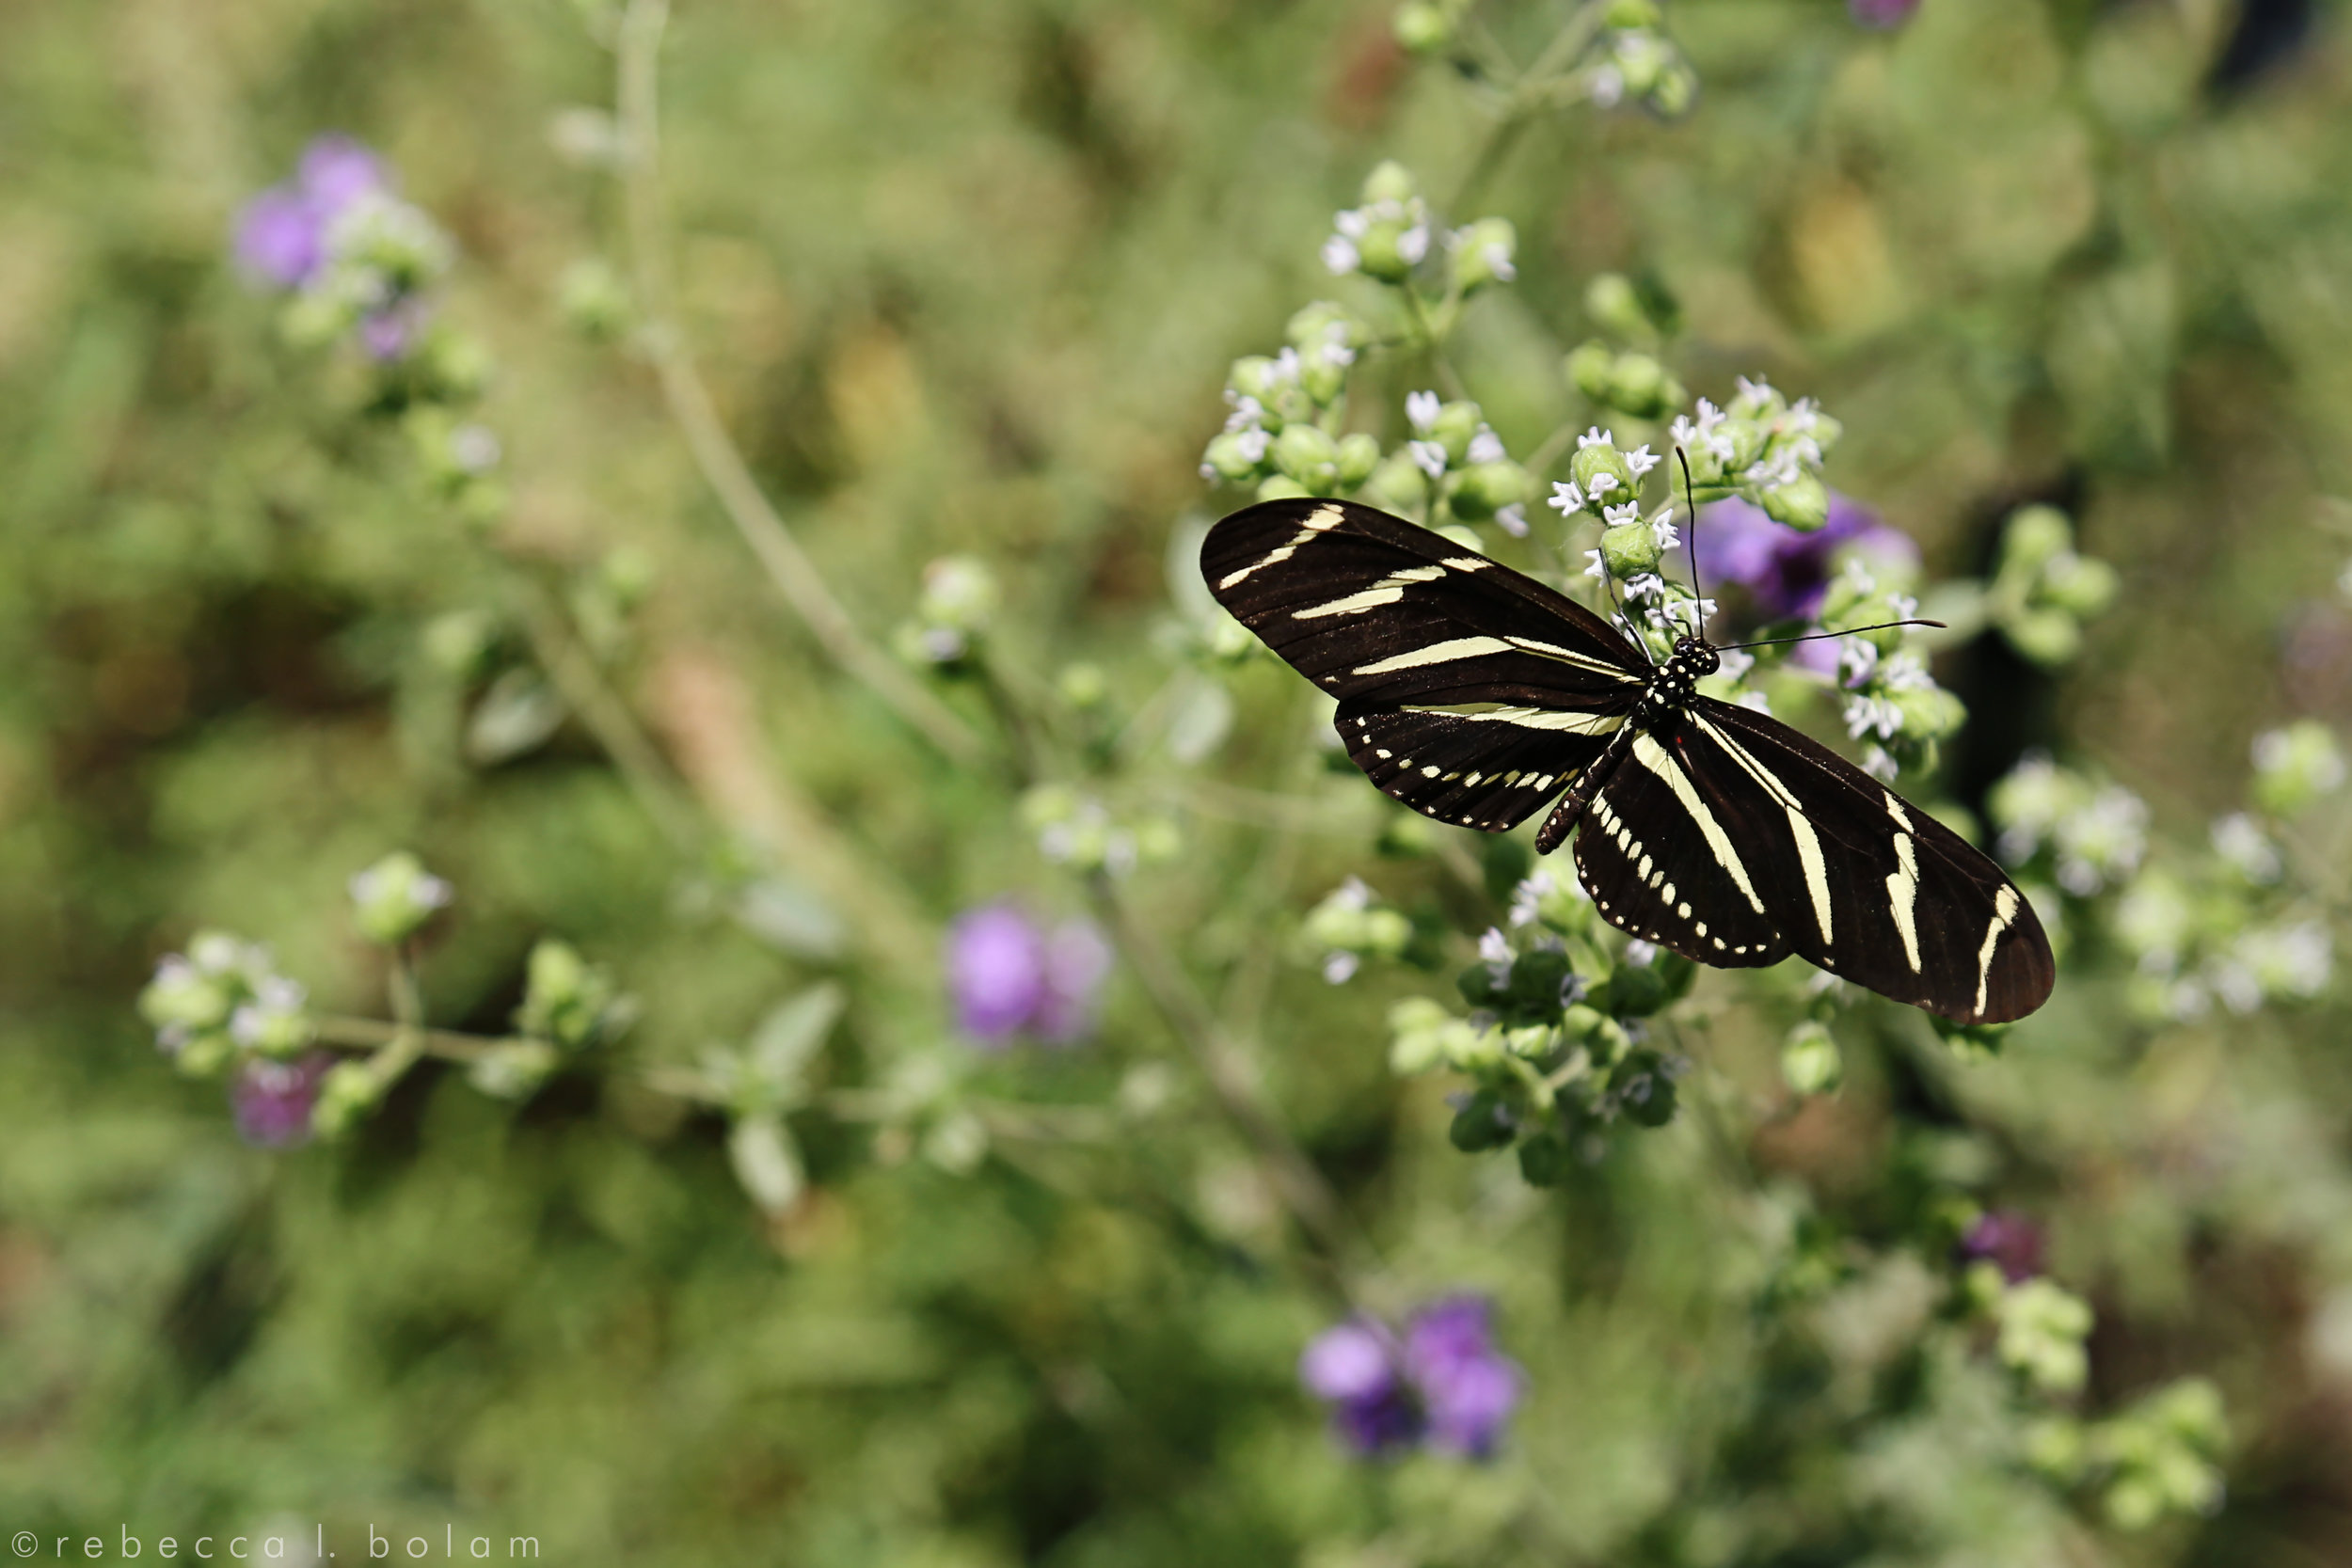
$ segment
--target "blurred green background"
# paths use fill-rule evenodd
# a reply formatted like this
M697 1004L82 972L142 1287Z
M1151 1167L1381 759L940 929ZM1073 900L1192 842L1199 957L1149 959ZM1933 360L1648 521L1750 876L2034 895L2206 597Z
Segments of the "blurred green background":
M1031 1098L1174 1097L1168 1132L1116 1148L1009 1149L965 1175L806 1117L814 1196L768 1225L730 1176L723 1125L591 1067L511 1107L428 1067L346 1142L277 1155L239 1144L216 1085L176 1078L131 1007L155 957L210 923L267 942L329 1010L381 1013L381 960L348 929L343 879L391 847L413 847L460 895L426 961L436 1018L501 1031L534 937L564 935L643 1002L629 1052L680 1063L826 974L853 996L833 1073L951 1035L935 969L940 921L1007 891L1075 909L993 771L944 760L833 668L748 562L634 353L571 331L558 305L567 268L623 250L620 197L593 153L612 95L611 16L556 0L12 0L0 26L0 1529L153 1538L315 1520L352 1557L367 1531L538 1536L548 1561L643 1563L2339 1563L2352 1559L2352 1095L2337 1006L2128 1037L2087 985L1958 1087L1921 1085L1899 1049L1754 1151L1758 1167L1863 1229L1930 1130L2047 1218L2057 1275L2097 1303L2093 1403L2193 1370L2220 1382L2239 1437L2222 1514L2111 1539L1980 1464L1959 1415L1907 1448L1868 1424L1889 1285L1787 1366L1740 1292L1765 1266L1770 1205L1690 1117L1556 1194L1446 1147L1442 1085L1391 1079L1382 1010L1423 976L1334 988L1278 953L1310 903L1368 861L1377 802L1333 788L1339 832L1291 835L1200 814L1180 863L1139 875L1135 900L1251 1024L1273 1100L1385 1255L1398 1307L1447 1288L1490 1291L1532 1392L1495 1464L1350 1461L1295 1384L1298 1347L1331 1320L1251 1165L1176 1073L1165 1030L1123 976L1094 1048L986 1069ZM1461 361L1515 452L1578 410L1557 370L1597 270L1653 275L1681 300L1693 388L1760 371L1846 420L1831 480L1918 538L1935 574L1981 571L2010 506L2058 501L2126 586L2062 680L1979 643L1943 672L1976 712L1947 781L1967 800L2035 745L2128 783L2178 837L2239 798L2255 732L2346 706L2352 620L2336 581L2352 539L2352 68L2340 12L2198 0L1931 0L1900 29L1866 31L1834 0L1680 0L1669 24L1705 87L1686 119L1568 110L1528 130L1480 203L1518 224L1520 279L1468 319ZM1398 49L1380 4L682 2L660 67L679 320L752 469L864 627L886 636L934 555L979 555L1005 583L1005 657L1040 676L1087 658L1131 706L1160 686L1170 528L1212 505L1195 470L1231 357L1268 349L1297 305L1339 292L1315 249L1374 161L1394 155L1450 191L1487 131L1474 92ZM292 352L226 252L237 207L328 129L373 145L461 248L437 309L488 348L509 500L485 551L404 469L355 364ZM462 744L481 688L434 663L427 628L475 626L522 667L515 583L573 604L619 550L654 572L610 665L696 808L850 936L763 935L665 835L580 721L490 766ZM1284 676L1248 672L1229 776L1263 783L1303 744ZM1772 1036L1727 1009L1708 1070L1769 1073ZM1503 47L1532 55L1568 8L1482 8ZM1381 870L1399 901L1455 899L1435 871ZM1724 1536L1689 1525L1754 1503L1781 1520Z

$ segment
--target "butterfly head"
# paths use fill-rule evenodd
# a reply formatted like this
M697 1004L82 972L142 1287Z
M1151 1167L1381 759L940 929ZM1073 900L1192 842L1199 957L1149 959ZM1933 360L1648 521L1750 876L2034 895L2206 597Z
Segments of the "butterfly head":
M1720 667L1719 654L1713 645L1696 637L1683 634L1674 644L1670 662L1685 671L1690 677L1695 679L1715 673Z

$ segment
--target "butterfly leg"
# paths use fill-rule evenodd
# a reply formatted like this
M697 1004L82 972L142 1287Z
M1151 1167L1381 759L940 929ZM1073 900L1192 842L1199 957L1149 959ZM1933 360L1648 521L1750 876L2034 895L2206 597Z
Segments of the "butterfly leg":
M1637 729L1630 721L1621 728L1597 758L1578 776L1571 788L1543 823L1537 833L1535 845L1538 855L1548 855L1560 847L1598 791L1626 756Z

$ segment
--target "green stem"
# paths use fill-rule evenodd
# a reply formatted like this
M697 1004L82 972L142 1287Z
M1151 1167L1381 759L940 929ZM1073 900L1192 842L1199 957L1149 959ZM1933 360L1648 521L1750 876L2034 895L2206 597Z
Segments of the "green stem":
M675 318L674 282L668 260L660 164L658 61L668 15L668 0L629 0L617 37L617 110L628 153L623 180L630 260L644 322L643 341L657 372L662 397L707 485L778 591L835 664L866 687L949 758L965 766L979 761L983 747L969 725L906 669L865 638L757 483L722 421Z

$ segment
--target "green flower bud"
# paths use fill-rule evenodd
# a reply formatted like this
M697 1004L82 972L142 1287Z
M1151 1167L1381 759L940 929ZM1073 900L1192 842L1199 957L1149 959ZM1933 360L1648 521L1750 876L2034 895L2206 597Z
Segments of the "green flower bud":
M1464 295L1492 282L1515 279L1516 229L1507 218L1489 217L1477 220L1453 240L1450 263L1454 284Z
M1402 955L1413 936L1409 920L1401 912L1392 909L1375 909L1366 911L1363 918L1362 949L1368 956L1394 958Z
M1612 526L1603 531L1600 543L1601 558L1610 575L1622 581L1642 574L1657 572L1661 559L1655 533L1648 524L1637 521Z
M1228 385L1235 393L1254 399L1267 410L1271 410L1284 384L1275 375L1276 362L1265 356L1249 356L1234 360L1229 372Z
M583 258L568 265L557 282L557 305L560 317L569 328L595 341L607 341L618 337L628 325L633 309L628 288L614 269L600 258Z
M1080 811L1081 802L1075 790L1065 784L1047 784L1034 786L1022 797L1018 809L1023 825L1033 833L1073 820Z
M1142 863L1160 865L1171 863L1181 855L1184 846L1182 831L1177 822L1168 816L1151 816L1138 821L1134 830L1136 856Z
M1302 364L1299 375L1300 388L1317 407L1328 407L1337 401L1344 388L1347 371L1347 365L1317 355L1307 356Z
M1595 402L1608 402L1616 356L1599 340L1590 340L1573 350L1563 360L1563 371L1567 382L1587 398Z
M1610 1088L1615 1094L1624 1116L1640 1125L1654 1128L1665 1126L1672 1120L1677 1108L1677 1089L1675 1081L1663 1069L1662 1061L1653 1051L1642 1050L1629 1054L1611 1074Z
M1467 1031L1469 1026L1448 1013L1439 1004L1423 996L1402 1000L1392 1006L1388 1017L1391 1037L1390 1059L1392 1071L1401 1076L1413 1076L1443 1064L1447 1059L1447 1038L1455 1030Z
M2346 776L2345 764L2333 734L2321 721L2306 719L2260 736L2253 744L2252 755L2256 772L2253 796L2263 809L2281 817L2297 815L2322 797L2341 787Z
M319 1137L330 1139L345 1132L378 1099L382 1088L368 1067L360 1062L342 1062L329 1069L320 1082L311 1117L313 1131Z
M365 937L380 944L392 945L404 941L452 900L453 890L447 881L427 872L412 853L398 850L351 878L347 889L355 906L355 921Z
M1824 457L1829 454L1842 438L1844 428L1841 421L1817 409L1813 416L1813 423L1809 432Z
M2034 1278L2007 1289L1994 1309L1998 1326L1997 1352L2002 1361L2018 1372L2038 1390L2050 1396L2078 1393L2087 1379L2088 1363L2083 1342L2093 1323L2088 1304L2046 1279Z
M1314 493L1302 484L1285 475L1276 474L1263 480L1256 488L1255 499L1260 501L1304 497Z
M2072 546L2072 524L2063 513L2043 504L2018 509L2008 520L2003 531L2000 567L2002 572L2034 573Z
M571 945L549 937L536 943L528 959L526 994L513 1018L518 1032L574 1050L593 1042L605 1031L615 990L610 976L585 960Z
M1211 439L1204 452L1204 462L1218 477L1230 483L1239 483L1258 475L1269 446L1263 432L1223 432Z
M237 990L222 976L204 973L186 958L174 954L159 964L154 975L137 998L137 1008L145 1020L159 1030L175 1028L192 1033L216 1028L226 1022L234 1006Z
M1505 460L1476 465L1461 473L1449 496L1450 505L1458 515L1475 520L1490 517L1503 507L1525 502L1533 494L1534 481L1520 465Z
M1271 453L1279 471L1313 493L1325 493L1337 483L1339 467L1339 446L1329 435L1312 424L1300 423L1288 426L1275 441Z
M1399 44L1408 53L1419 55L1435 55L1452 41L1454 30L1452 17L1442 7L1415 0L1398 8L1393 23L1394 34Z
M2041 591L2050 603L2081 620L2103 613L2113 602L2120 586L2119 573L2106 562L2080 556L2070 550L2057 555L2046 563L2042 576Z
M1332 301L1315 301L1295 311L1285 325L1285 340L1303 354L1334 343L1350 349L1360 348L1369 336L1365 324L1344 306Z
M1482 1090L1472 1095L1456 1114L1449 1129L1449 1138L1455 1148L1465 1153L1482 1152L1509 1145L1516 1135L1516 1128L1505 1107L1494 1094Z
M1794 478L1763 493L1761 499L1763 509L1772 518L1802 532L1817 531L1825 525L1828 517L1829 498L1826 487L1819 477L1810 473L1801 473Z
M1371 477L1379 462L1381 453L1377 440L1370 435L1359 433L1344 436L1338 444L1336 454L1337 479L1340 488L1352 490L1362 486Z
M1086 711L1098 707L1108 699L1109 691L1107 678L1099 666L1086 662L1074 662L1063 667L1057 678L1057 689L1062 701L1074 710Z
M1793 1092L1804 1097L1833 1092L1842 1084L1843 1062L1839 1048L1825 1026L1816 1022L1807 1022L1791 1030L1784 1044L1780 1062L1783 1080Z
M1556 1134L1547 1132L1519 1142L1517 1152L1522 1178L1531 1187L1549 1188L1563 1185L1573 1177L1577 1161L1568 1144Z
M1637 490L1629 464L1610 440L1580 447L1571 461L1571 477L1588 499L1588 507L1597 515L1604 506L1620 504L1636 499Z
M1590 1042L1599 1037L1612 1022L1607 1016L1593 1006L1583 1003L1570 1005L1564 1011L1560 1027L1568 1038L1581 1042Z
M1902 715L1901 735L1915 742L1940 741L1955 735L1965 721L1966 710L1961 700L1951 692L1936 686L1894 692L1891 699Z
M1385 282L1397 283L1406 278L1426 250L1428 229L1425 221L1411 223L1401 217L1374 218L1363 235L1355 242L1359 255L1359 267L1364 274Z
M2074 617L2061 609L2027 610L2002 617L2000 623L2003 632L2018 652L2036 663L2047 667L2060 666L2074 657L2082 644L2082 630Z
M1406 204L1418 195L1417 182L1408 169L1396 161L1387 160L1376 166L1368 175L1361 188L1361 201L1367 205L1389 201Z
M174 1054L174 1066L183 1076L200 1079L217 1076L234 1061L238 1053L237 1044L225 1029L199 1031L186 1037Z
M468 1080L477 1090L494 1098L519 1101L535 1091L549 1076L560 1060L555 1048L542 1040L528 1040L496 1045L468 1066Z
M1209 652L1214 658L1227 664L1238 664L1255 657L1263 645L1252 632L1232 617L1221 612L1212 624L1207 640Z
M416 360L419 375L434 396L442 401L458 404L479 398L488 386L496 363L486 344L471 335L443 325L429 333Z
M1623 339L1635 341L1649 341L1657 330L1643 304L1637 286L1621 274L1604 273L1595 276L1587 284L1583 298L1586 313L1597 325Z
M1540 1060L1552 1050L1555 1031L1550 1024L1530 1024L1507 1029L1502 1032L1503 1047L1509 1053L1530 1061Z
M1732 420L1769 424L1787 410L1788 405L1781 394L1767 382L1743 379L1740 380L1740 390L1725 406L1725 414Z
M1630 98L1641 99L1649 97L1659 85L1661 75L1673 60L1673 51L1665 40L1654 33L1639 30L1620 32L1615 39L1610 55L1622 78L1626 94Z
M1397 812L1387 816L1374 844L1375 852L1387 859L1421 859L1437 851L1438 842L1429 819L1416 813Z
M928 625L976 635L986 628L999 602L999 591L993 574L983 562L966 555L937 558L925 566L916 614Z
M1470 445L1484 423L1484 415L1475 402L1458 401L1443 404L1423 437L1443 446L1450 464L1458 465L1464 461Z
M336 341L357 325L362 309L353 300L327 288L308 289L292 296L278 315L279 332L289 345L298 350L314 351Z
M1647 96L1652 108L1667 119L1677 119L1688 113L1696 100L1699 85L1697 74L1678 54L1673 54L1661 70Z
M1654 0L1611 0L1603 13L1602 26L1610 29L1622 30L1656 28L1663 24L1662 12Z
M1400 448L1383 459L1363 487L1366 499L1387 510L1401 513L1408 512L1422 504L1428 495L1428 483L1425 475L1406 450Z

